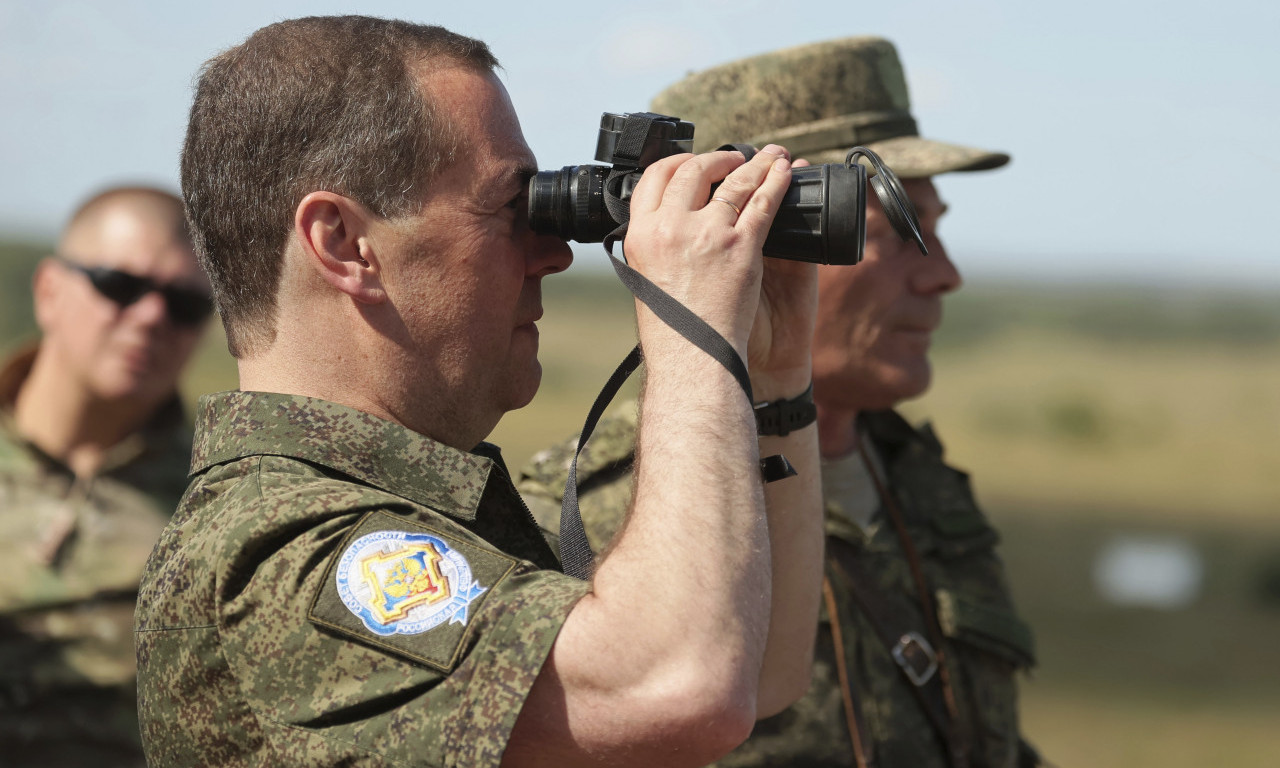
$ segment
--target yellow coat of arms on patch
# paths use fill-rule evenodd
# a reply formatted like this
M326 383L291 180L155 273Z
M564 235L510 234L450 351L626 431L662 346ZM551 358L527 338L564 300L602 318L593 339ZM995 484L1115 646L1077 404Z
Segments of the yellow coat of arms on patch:
M393 531L380 531L361 537L349 545L339 561L335 575L337 591L343 603L370 631L383 636L395 634L419 634L447 622L466 624L469 604L487 589L475 582L467 559L439 537L428 534Z

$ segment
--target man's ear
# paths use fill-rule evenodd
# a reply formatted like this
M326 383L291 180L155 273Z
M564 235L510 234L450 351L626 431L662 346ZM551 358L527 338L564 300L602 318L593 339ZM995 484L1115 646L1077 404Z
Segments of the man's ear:
M45 258L37 266L32 279L32 289L34 316L41 333L47 335L54 320L62 282L65 274L60 273L60 266L51 258Z
M308 193L300 202L295 213L295 233L307 264L330 286L362 304L377 304L386 300L386 292L381 280L380 265L368 244L367 234L375 215L358 202L344 196L325 191Z

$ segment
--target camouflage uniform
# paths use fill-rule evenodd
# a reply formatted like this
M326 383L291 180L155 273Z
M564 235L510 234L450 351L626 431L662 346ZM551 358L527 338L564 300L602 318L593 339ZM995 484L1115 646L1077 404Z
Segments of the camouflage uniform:
M110 450L99 474L90 478L77 478L69 468L16 434L11 409L37 355L34 347L13 355L0 372L0 740L2 765L119 766L143 764L136 713L135 660L131 631L136 594L144 563L186 484L191 435L177 399L162 409L144 429Z
M957 694L962 730L971 746L970 765L1006 768L1036 764L1038 757L1020 740L1014 674L1033 665L1032 634L1014 611L1002 565L994 550L998 536L974 501L966 475L944 464L942 447L928 426L916 431L892 410L865 416L866 439L878 454L910 535L920 555L946 641L945 654ZM884 768L948 768L947 755L913 691L850 589L850 575L840 558L853 558L862 576L875 582L862 588L874 590L901 625L895 628L929 637L913 580L899 540L882 507L865 529L851 522L832 500L827 501L827 575L836 607L844 662L872 764ZM818 635L812 683L806 697L779 715L760 721L749 741L716 765L727 767L760 766L846 767L855 765L836 662L837 647L830 617L824 610ZM623 409L600 423L579 463L581 513L594 549L603 550L620 526L630 498L635 411ZM540 523L558 530L560 501L575 440L540 453L523 472L519 487Z
M140 711L148 760L152 766L350 765L496 766L528 692L568 612L587 586L558 572L558 563L497 457L457 451L386 420L329 402L281 394L228 392L201 399L191 486L145 569L136 622Z

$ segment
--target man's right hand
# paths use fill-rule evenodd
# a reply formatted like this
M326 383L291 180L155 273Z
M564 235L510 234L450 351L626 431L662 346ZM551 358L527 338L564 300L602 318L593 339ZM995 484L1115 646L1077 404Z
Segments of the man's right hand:
M624 251L629 264L712 326L746 359L747 342L757 309L763 270L761 249L791 178L790 162L785 149L771 144L746 163L737 151L724 151L698 155L678 154L658 161L647 168L631 199L631 216ZM642 345L651 323L662 323L644 309L638 307ZM711 186L721 182L712 200Z

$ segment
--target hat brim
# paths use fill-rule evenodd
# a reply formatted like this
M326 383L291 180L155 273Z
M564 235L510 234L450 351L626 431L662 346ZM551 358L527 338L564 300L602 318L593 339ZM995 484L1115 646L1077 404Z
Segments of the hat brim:
M989 170L1003 166L1011 160L1008 154L911 136L901 136L881 141L868 143L867 147L876 152L899 177L905 179L921 178L952 172ZM843 163L850 148L806 153L803 157L814 164L833 163Z

